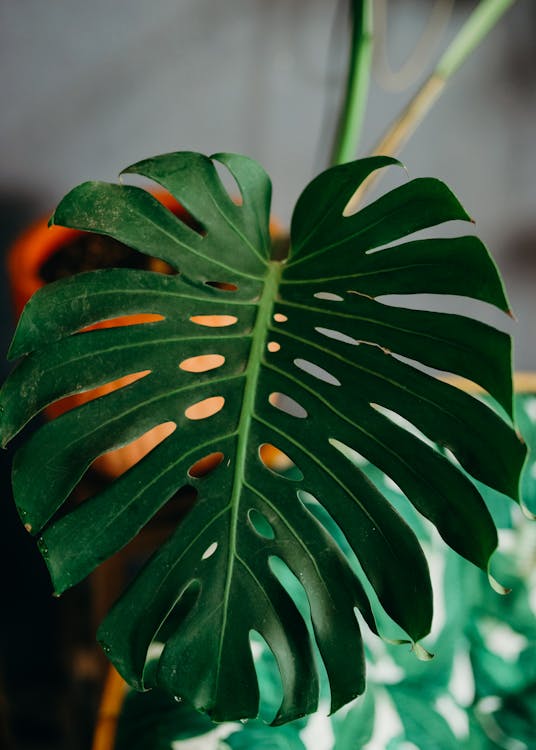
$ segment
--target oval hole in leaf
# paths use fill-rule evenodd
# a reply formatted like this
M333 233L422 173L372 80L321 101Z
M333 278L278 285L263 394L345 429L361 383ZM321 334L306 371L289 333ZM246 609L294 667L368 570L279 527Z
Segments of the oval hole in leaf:
M150 374L152 370L146 370L129 374L85 391L81 391L62 398L47 407L46 411L48 418L54 418L78 406L131 384L140 379Z
M294 417L301 418L305 418L308 416L308 412L296 401L292 398L280 392L272 392L269 397L269 403L274 407Z
M421 431L408 420L394 411L375 403L370 402L371 407L384 416L396 425L409 432L416 437L429 446L435 448L436 444L431 440Z
M77 406L78 406L126 386L150 374L152 370L146 370L123 376L117 379L91 389L72 394L62 398L54 402L46 408L46 413L49 419L55 418Z
M187 418L191 420L201 420L212 416L217 413L223 408L225 401L224 397L220 396L212 396L194 404L187 408L184 413Z
M257 510L253 508L249 510L248 515L249 520L255 531L264 538L271 540L275 538L275 533L271 525L264 515Z
M360 467L369 463L368 460L359 453L350 447L338 440L330 437L328 441L330 445L331 445L346 457L353 464Z
M289 319L288 318L286 315L279 313L277 313L273 315L273 317L274 321L279 322L285 322Z
M209 327L224 327L234 325L238 319L236 316L228 315L199 315L190 317L190 321L198 325Z
M324 300L333 301L342 301L345 299L341 296L333 293L327 292L318 292L314 294L315 298Z
M218 547L218 542L212 542L207 548L200 559L205 560L213 556L216 551Z
M135 313L133 314L117 317L95 323L83 328L79 330L79 333L84 333L95 330L109 328L137 325L161 321L166 318L160 314L146 313Z
M216 467L220 465L224 458L224 454L221 452L214 452L203 457L194 463L188 470L188 475L193 478L201 478L212 472Z
M207 281L204 283L208 286L225 291L235 292L239 289L237 285L229 282L213 281Z
M270 341L267 345L268 351L273 353L279 351L281 347L280 344L274 341Z
M272 444L268 443L264 443L259 448L259 457L264 466L280 476L293 481L301 481L303 478L303 474L289 456Z
M209 371L220 367L225 363L225 358L223 355L215 354L209 354L205 355L201 355L189 358L182 361L179 366L182 370L189 372L197 373Z
M124 446L104 453L93 461L92 467L105 475L117 477L124 473L143 458L152 450L176 430L176 422L168 421L152 428L131 442Z
M316 378L332 385L340 386L341 384L339 380L329 372L317 365L307 360L297 358L294 361L295 366Z
M315 327L315 331L326 337L339 341L353 345L358 345L361 343L359 341L339 331L333 329L329 329L320 327Z

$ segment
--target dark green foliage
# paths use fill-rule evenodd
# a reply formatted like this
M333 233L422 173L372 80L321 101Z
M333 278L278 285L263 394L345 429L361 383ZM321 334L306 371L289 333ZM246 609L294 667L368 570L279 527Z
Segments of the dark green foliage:
M510 415L512 403L509 336L482 323L454 314L405 309L375 300L377 296L423 292L471 297L508 310L501 282L484 246L473 236L450 239L418 239L380 250L383 245L450 220L469 218L445 184L429 179L410 180L349 218L342 213L355 188L375 169L397 163L388 157L371 158L327 170L305 189L293 213L290 254L283 263L270 258L268 177L256 163L241 156L177 153L146 160L126 170L159 182L185 206L203 230L193 231L142 188L86 182L63 198L52 223L108 234L138 250L166 261L179 273L171 276L136 270L95 271L52 284L34 296L22 316L10 353L23 358L2 390L2 440L4 444L45 406L64 395L87 390L133 372L151 371L136 382L67 413L39 429L18 452L12 475L19 513L38 539L58 593L73 585L132 538L183 484L191 484L199 492L193 509L135 579L101 625L99 637L116 668L137 688L158 686L189 701L217 721L257 716L259 695L250 646L251 631L261 633L276 657L285 693L275 723L281 723L316 710L318 692L313 637L328 674L333 711L363 691L365 682L363 650L355 609L376 630L366 591L337 542L303 499L312 494L338 524L384 608L415 643L430 631L432 595L426 560L414 532L359 467L363 456L390 477L454 550L485 571L497 543L495 524L469 475L515 499L525 452L509 421L478 400L416 368L408 359L479 382ZM177 428L145 458L96 496L58 520L55 514L95 458L168 421ZM304 589L310 604L310 624L280 581L273 558L281 559ZM163 315L159 322L78 333L92 323L137 312ZM258 452L263 444L276 445L296 466L284 475L265 465ZM222 354L224 365L200 374L179 369L181 361L203 354ZM144 674L147 651L168 617L172 620L156 670ZM223 409L203 420L188 419L187 408L211 396L224 399ZM222 462L204 478L193 477L188 471L201 457L221 451ZM213 163L225 164L240 188L241 204L228 197ZM217 328L198 325L192 316L234 315L235 323ZM435 444L449 449L456 462Z

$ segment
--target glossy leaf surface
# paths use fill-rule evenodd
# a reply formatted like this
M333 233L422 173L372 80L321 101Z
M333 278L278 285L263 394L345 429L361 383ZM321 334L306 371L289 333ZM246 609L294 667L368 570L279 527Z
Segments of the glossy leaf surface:
M333 711L364 690L364 659L356 608L374 631L376 627L364 586L329 531L312 510L315 497L340 528L385 611L415 643L430 631L433 598L426 561L416 536L382 492L359 468L362 456L387 475L457 552L484 570L497 543L496 528L479 493L467 474L514 498L525 451L508 420L478 400L422 371L413 361L477 381L511 414L510 337L482 323L459 315L399 308L374 299L383 295L424 292L471 297L508 310L500 279L483 245L473 236L454 239L417 239L383 248L418 231L468 216L448 188L435 179L410 180L350 217L342 214L351 194L372 171L397 162L379 156L330 169L307 186L293 213L290 254L284 262L271 260L269 229L270 182L260 166L247 158L223 153L210 158L185 152L148 159L126 170L159 182L192 214L200 230L189 228L141 187L85 182L60 202L52 222L109 235L174 267L176 275L119 269L92 272L50 285L34 296L22 316L10 352L23 358L3 387L2 438L4 444L46 405L70 393L85 391L132 373L141 375L135 382L76 408L40 428L17 453L13 473L15 498L24 523L37 535L58 594L85 577L93 568L127 543L185 483L197 489L197 500L174 532L146 564L101 625L99 637L116 668L138 689L157 685L207 711L216 721L257 716L259 695L250 642L252 631L261 634L276 657L284 693L276 724L315 711L319 692L314 650L317 646L329 679ZM130 442L157 425L172 424L173 431L141 461L92 498L64 515L57 513L95 457ZM100 321L141 313L161 315L157 322L95 330L81 330ZM281 563L307 595L310 614L302 612L280 578ZM240 202L232 201L215 168L217 161L231 172L241 192ZM154 640L165 642L156 669L144 673L147 651ZM201 372L190 369L195 357L215 356L219 365ZM218 457L209 473L197 472L198 462L209 455Z

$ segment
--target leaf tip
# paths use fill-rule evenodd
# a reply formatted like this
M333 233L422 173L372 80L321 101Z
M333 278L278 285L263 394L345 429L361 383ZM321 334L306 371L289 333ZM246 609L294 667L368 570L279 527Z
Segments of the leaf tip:
M501 595L507 595L511 592L511 588L507 588L502 585L488 572L488 578L491 588L497 593Z
M428 651L418 642L412 642L411 649L419 661L430 661L434 658L434 654Z
M521 497L519 503L522 512L525 517L526 518L531 521L535 521L536 519L536 513L535 513L529 509L529 508L523 500Z

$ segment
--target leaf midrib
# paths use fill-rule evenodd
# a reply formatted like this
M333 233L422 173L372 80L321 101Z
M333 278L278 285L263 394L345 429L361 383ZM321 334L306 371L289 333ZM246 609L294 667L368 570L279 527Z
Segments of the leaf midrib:
M229 526L228 564L223 599L223 610L216 661L217 667L214 684L219 685L220 672L226 627L235 559L239 508L241 495L245 479L246 454L249 443L251 423L253 419L255 399L257 395L259 378L263 353L270 321L282 271L282 264L277 261L269 261L265 284L259 303L258 313L252 332L252 344L245 372L245 384L241 410L237 430L238 436L231 502L231 516Z

